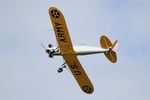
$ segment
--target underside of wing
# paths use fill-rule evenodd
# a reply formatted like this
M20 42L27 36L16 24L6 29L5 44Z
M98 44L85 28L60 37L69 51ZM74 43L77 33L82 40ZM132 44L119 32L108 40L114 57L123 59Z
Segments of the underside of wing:
M49 9L49 13L52 23L55 33L56 38L60 49L60 53L61 53L64 59L72 73L80 87L85 93L89 94L93 93L94 89L93 85L92 84L84 70L79 61L77 58L77 55L73 49L72 43L70 38L68 30L66 24L63 14L56 8L52 7Z
M49 10L49 13L52 23L55 33L56 39L58 43L60 50L61 53L64 54L72 54L73 50L72 44L69 34L65 20L64 16L63 15L57 8L53 7L52 6Z
M93 85L92 84L87 75L82 66L77 58L77 55L63 55L63 57L72 73L80 87L85 93L89 94L93 93L94 89Z

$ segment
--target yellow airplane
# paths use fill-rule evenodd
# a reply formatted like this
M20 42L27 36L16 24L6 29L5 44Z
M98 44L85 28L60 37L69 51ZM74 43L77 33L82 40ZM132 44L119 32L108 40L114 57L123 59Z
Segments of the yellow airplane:
M58 43L58 47L55 47L51 45L53 44L48 45L49 47L50 48L45 48L45 47L42 43L42 46L45 50L46 53L48 53L50 58L52 58L55 56L62 56L65 61L62 65L58 70L59 73L63 71L63 68L65 68L68 66L73 75L76 80L82 91L88 94L92 94L94 92L94 88L91 82L83 68L79 61L77 57L79 55L87 55L100 53L104 53L104 54L108 59L110 61L113 63L114 63L117 61L117 57L115 52L114 49L115 45L117 44L117 40L113 42L110 41L107 37L103 35L100 39L100 43L102 48L98 47L88 46L85 45L73 46L70 38L69 34L64 17L60 10L54 7L51 7L49 10L50 20L51 18L52 23L55 33L56 39Z

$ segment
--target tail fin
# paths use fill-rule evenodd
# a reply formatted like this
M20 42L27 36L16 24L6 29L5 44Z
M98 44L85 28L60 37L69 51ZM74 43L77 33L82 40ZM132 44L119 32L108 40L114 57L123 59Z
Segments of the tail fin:
M117 43L117 39L113 44L106 36L102 35L104 36L101 36L100 41L101 47L104 49L108 49L108 51L104 52L104 53L108 60L112 62L112 63L116 63L117 59L117 57L116 53L113 49Z

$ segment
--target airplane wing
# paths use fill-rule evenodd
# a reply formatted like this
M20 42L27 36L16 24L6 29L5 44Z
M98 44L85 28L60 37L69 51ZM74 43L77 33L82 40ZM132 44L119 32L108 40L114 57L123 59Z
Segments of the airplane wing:
M77 55L75 51L73 49L72 43L70 38L68 30L66 24L63 14L56 8L52 7L49 9L49 13L52 23L55 33L56 38L60 49L60 51L63 57L72 73L80 87L84 92L89 94L93 93L94 89L94 88L91 82L85 72L78 59L77 60Z
M49 13L52 23L55 33L56 38L60 49L60 52L63 54L72 53L73 49L71 40L69 34L66 24L63 14L56 8L52 7L49 9Z
M66 62L69 67L69 68L71 71L77 82L82 90L83 91L88 94L89 94L93 93L94 89L94 88L91 82L85 72L82 66L77 58L77 55L75 54L73 55L63 55L63 59L64 58Z

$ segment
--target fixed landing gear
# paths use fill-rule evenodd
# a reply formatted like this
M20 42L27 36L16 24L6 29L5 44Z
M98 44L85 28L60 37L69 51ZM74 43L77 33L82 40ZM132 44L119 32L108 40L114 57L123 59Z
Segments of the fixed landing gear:
M63 68L66 68L66 63L63 63L61 67L59 68L58 68L57 72L59 73L63 72Z
M48 47L51 48L54 46L51 44L49 44Z
M63 68L60 68L56 71L59 73L61 73L63 70Z

